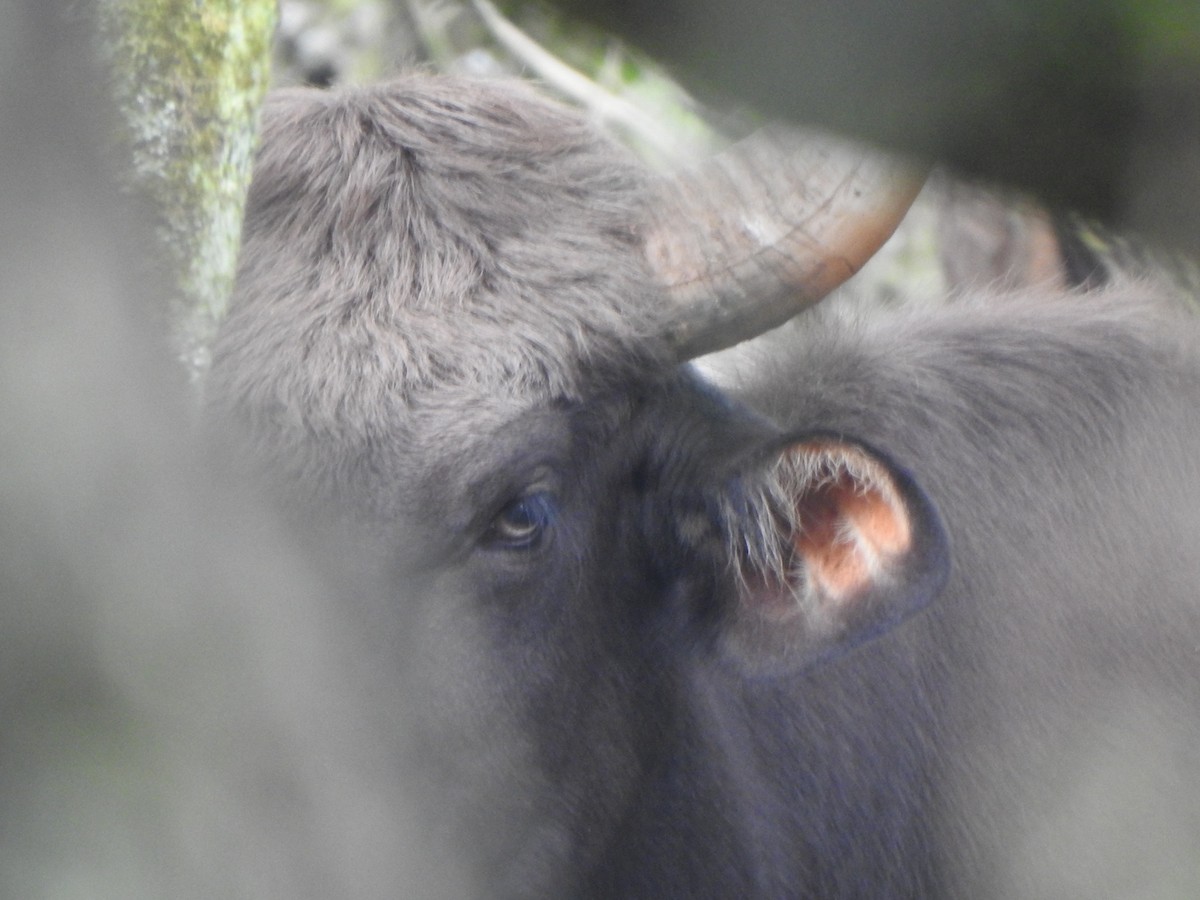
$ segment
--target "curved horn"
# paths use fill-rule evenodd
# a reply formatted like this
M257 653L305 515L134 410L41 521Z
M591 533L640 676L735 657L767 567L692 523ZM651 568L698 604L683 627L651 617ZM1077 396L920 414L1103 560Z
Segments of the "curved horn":
M894 232L924 181L913 169L858 145L823 135L772 126L739 142L696 171L677 175L662 183L645 237L645 254L676 308L667 313L667 338L681 361L730 346L777 326L819 300L854 274Z

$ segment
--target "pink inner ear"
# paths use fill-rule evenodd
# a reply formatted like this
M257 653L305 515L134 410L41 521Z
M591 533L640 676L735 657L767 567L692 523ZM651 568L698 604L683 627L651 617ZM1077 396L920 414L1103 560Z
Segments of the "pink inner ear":
M793 545L818 596L834 602L859 595L888 573L889 564L911 546L911 530L907 512L887 471L861 450L849 445L823 441L799 444L789 449L788 456L806 475L794 499L799 528L793 537Z
M765 467L746 473L732 484L730 507L723 511L736 582L733 602L723 605L718 637L722 647L751 672L795 671L822 660L831 659L893 627L936 596L946 572L945 545L935 515L915 485L910 486L903 473L865 447L832 437L810 437L777 447Z

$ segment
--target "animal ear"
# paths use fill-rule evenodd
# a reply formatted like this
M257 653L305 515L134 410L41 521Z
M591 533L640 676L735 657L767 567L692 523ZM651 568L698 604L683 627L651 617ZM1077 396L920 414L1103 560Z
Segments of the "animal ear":
M930 501L907 474L875 451L841 438L820 436L788 441L758 470L737 476L724 516L735 576L735 589L720 617L719 644L741 665L756 673L792 671L840 654L888 630L928 604L940 592L949 570L947 543L939 518Z

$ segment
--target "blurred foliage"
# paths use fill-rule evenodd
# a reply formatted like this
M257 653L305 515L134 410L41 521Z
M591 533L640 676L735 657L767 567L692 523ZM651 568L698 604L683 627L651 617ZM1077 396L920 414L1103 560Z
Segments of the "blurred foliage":
M559 7L622 35L669 65L707 98L738 98L773 116L823 125L900 151L948 163L960 173L1028 191L1059 208L1076 210L1119 228L1133 227L1200 256L1200 25L1200 5L1191 0L921 0L899 5L880 0L843 0L839 3L747 0L735 7L706 0L660 0L653 5L623 0L560 0Z
M393 6L383 0L281 0L279 7L279 25L274 55L276 83L304 83L323 86L338 82L363 82L377 80L396 68L412 55L411 37L406 23L395 15Z
M539 3L514 2L493 6L485 0L398 0L390 5L373 0L283 0L276 64L276 81L318 85L375 80L417 64L441 71L488 77L528 77L539 81L547 90L587 110L595 123L634 147L652 164L668 165L698 153L706 154L721 143L721 129L712 128L701 106L658 64L623 41Z

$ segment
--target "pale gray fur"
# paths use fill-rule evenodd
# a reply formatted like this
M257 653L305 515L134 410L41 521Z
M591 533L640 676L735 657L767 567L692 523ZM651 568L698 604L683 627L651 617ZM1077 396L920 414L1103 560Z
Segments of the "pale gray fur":
M319 478L337 493L372 469L391 469L394 445L408 438L413 408L427 404L456 407L481 399L570 397L631 361L655 357L662 350L652 341L655 291L640 251L640 213L648 185L643 171L575 114L521 85L412 74L388 84L329 92L293 88L271 95L264 110L262 143L248 200L239 273L229 316L216 344L208 392L210 403L248 424L264 459L285 465L304 482Z

